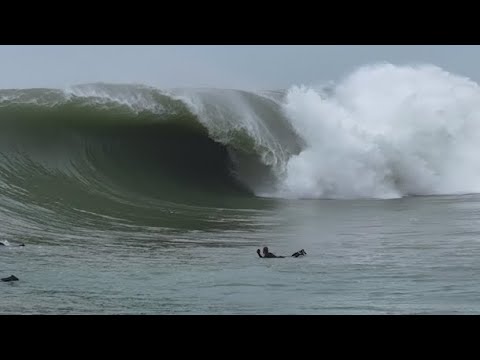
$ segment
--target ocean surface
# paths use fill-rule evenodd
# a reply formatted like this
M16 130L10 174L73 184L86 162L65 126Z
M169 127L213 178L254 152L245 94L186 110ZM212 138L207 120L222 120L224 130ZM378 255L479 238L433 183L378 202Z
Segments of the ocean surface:
M474 82L432 66L402 67L387 64L359 68L340 82L315 88L303 86L277 91L245 91L226 89L160 89L141 85L87 84L64 89L0 89L0 243L0 277L17 276L18 282L0 282L0 314L480 314L480 176L480 87ZM285 259L260 259L255 251L264 246ZM296 259L288 256L303 248L308 255Z

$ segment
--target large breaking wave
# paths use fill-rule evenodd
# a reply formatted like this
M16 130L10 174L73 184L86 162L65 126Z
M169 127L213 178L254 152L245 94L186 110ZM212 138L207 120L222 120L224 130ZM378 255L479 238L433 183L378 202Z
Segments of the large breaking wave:
M0 192L4 203L28 201L40 205L46 202L72 202L79 206L105 199L117 202L154 201L158 199L179 202L200 201L212 195L262 196L288 198L392 198L413 195L480 193L480 88L475 82L433 66L398 66L382 64L360 68L333 86L316 88L300 86L283 91L252 92L221 89L181 89L165 90L138 85L95 84L76 86L66 90L42 89L0 90Z

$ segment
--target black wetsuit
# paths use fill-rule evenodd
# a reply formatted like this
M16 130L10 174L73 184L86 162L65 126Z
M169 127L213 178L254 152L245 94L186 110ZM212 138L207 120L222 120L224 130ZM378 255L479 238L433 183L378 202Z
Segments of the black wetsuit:
M260 248L259 250L258 248L257 253L260 258L285 258L282 256L277 256L272 253L268 252L262 256L260 252Z
M264 258L284 258L284 256L277 256L272 253L269 252L262 257Z
M296 257L297 259L297 257L306 255L306 253L304 249L301 250L293 254L292 253L292 257Z
M19 279L13 275L10 275L12 276L6 278L2 278L1 281L8 282L14 281L18 281Z
M263 256L261 255L259 250L257 250L257 254L258 254L260 258L286 258L283 256L277 256L272 253L268 252ZM303 249L299 251L291 255L291 256L296 258L300 256L306 255L306 253Z

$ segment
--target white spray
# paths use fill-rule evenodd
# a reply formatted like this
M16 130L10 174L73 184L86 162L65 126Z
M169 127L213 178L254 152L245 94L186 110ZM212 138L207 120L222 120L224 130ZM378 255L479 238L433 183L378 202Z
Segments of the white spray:
M335 87L333 95L327 97L311 88L295 87L289 90L284 106L284 110L297 132L307 143L307 147L299 154L290 158L276 196L295 198L391 198L410 195L445 194L480 192L480 88L476 83L466 78L454 75L434 66L402 67L386 64L360 68Z

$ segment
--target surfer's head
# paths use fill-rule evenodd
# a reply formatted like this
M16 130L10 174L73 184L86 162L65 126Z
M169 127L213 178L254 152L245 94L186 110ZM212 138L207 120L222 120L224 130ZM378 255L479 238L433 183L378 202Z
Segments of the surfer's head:
M264 255L268 253L268 247L264 247L263 249L263 253Z

